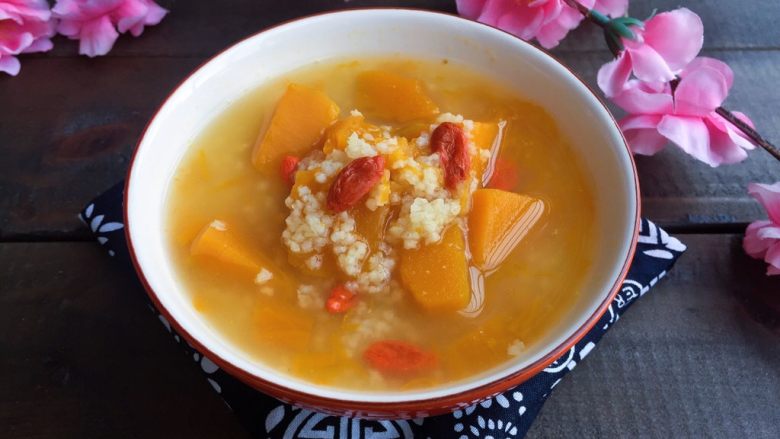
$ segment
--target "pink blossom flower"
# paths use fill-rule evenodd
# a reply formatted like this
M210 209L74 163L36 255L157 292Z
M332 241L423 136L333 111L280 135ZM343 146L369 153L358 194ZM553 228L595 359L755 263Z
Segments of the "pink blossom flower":
M767 212L770 219L751 223L748 227L743 242L743 247L746 253L757 259L764 259L769 265L766 275L780 275L780 181L771 185L754 183L748 186L748 193L761 203Z
M462 16L505 30L525 40L531 40L535 38L542 46L549 49L556 46L567 34L571 30L575 29L583 19L582 15L563 0L456 0L458 11ZM590 9L595 9L604 14L616 17L626 13L628 6L628 0L578 0L582 5Z
M59 33L73 39L80 40L79 53L91 57L103 55L109 52L120 33L125 33L129 30L133 36L139 36L143 31L145 26L158 24L167 13L167 10L163 9L152 0L58 0L52 11L54 16L60 20L57 29Z
M51 14L46 0L0 0L0 71L14 76L19 73L21 65L16 56L22 53L43 52L52 49L52 44L50 38L54 33L54 28L50 20Z
M719 165L739 162L747 157L747 151L755 147L741 132L715 112L726 98L733 81L733 71L724 63L715 59L700 57L691 62L679 75L681 79L673 92L670 84L648 83L635 79L628 81L623 91L613 98L614 102L630 114L620 121L620 125L634 153L645 155L652 155L663 149L668 142L673 142L690 155L714 167ZM734 112L735 116L752 126L752 122L742 113Z
M659 14L645 22L643 29L632 27L636 40L621 38L625 49L615 60L602 66L598 73L598 84L607 97L613 97L621 92L632 74L642 81L663 83L673 80L678 73L697 56L703 45L703 25L700 17L688 9L683 8Z

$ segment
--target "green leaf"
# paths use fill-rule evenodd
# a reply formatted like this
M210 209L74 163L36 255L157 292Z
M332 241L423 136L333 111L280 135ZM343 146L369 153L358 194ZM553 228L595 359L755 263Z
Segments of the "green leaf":
M628 39L635 40L636 37L633 31L627 26L617 21L613 20L608 26L611 31L618 35Z
M608 25L610 21L609 17L593 9L592 8L589 12L589 13L594 21L601 25Z
M644 22L641 20L632 17L627 16L623 17L620 17L613 20L618 21L621 23L627 26L636 26L642 28L644 28Z

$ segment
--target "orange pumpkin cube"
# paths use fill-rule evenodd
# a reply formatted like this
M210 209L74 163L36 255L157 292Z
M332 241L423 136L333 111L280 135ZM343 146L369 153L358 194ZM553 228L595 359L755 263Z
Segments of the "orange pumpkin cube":
M469 234L469 246L473 261L477 267L485 271L489 271L498 267L514 249L541 217L545 210L543 201L531 197L497 189L479 189L474 192L472 199L472 208L468 216Z
M350 115L350 116L340 120L331 125L325 132L324 136L323 153L328 154L337 149L342 150L346 148L348 138L353 132L358 132L362 129L369 127L364 122L364 117L361 115Z
M234 233L226 222L214 220L203 228L190 245L190 255L201 258L206 257L255 276L255 283L266 285L287 295L291 295L294 289L292 280L270 259L264 255L247 249L243 243L247 241Z
M404 123L415 120L430 118L439 113L439 109L427 94L421 81L394 73L380 70L372 70L360 74L357 78L357 98L358 109L373 117L388 121Z
M207 256L223 263L255 273L259 271L261 266L258 260L243 245L237 236L236 237L225 222L218 220L214 220L203 228L193 241L190 247L190 254L193 256Z
M399 271L403 284L412 294L419 305L429 310L450 311L456 311L464 308L469 303L471 292L464 237L460 228L454 225L446 230L440 242L421 246L421 248L412 250L404 250L401 255L399 263Z
M503 120L496 122L475 122L472 131L471 129L472 140L478 148L487 148L491 150L493 156L496 156L500 150L503 137L504 128L506 124ZM483 185L488 181L490 175L483 175L489 170L488 161L479 159L472 161L472 165L476 171L476 175L480 178Z
M275 108L273 115L267 128L259 137L255 145L252 156L252 163L259 170L278 170L281 159L284 155L304 156L319 141L325 129L337 119L339 112L338 106L326 95L321 91L305 86L297 84L290 84Z

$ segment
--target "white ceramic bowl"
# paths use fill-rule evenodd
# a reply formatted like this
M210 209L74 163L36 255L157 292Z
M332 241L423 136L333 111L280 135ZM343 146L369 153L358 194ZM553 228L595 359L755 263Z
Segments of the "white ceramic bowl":
M538 48L494 28L445 14L401 9L367 9L324 14L289 22L249 37L216 56L191 74L166 100L148 126L139 143L127 180L125 209L127 237L138 272L157 307L191 344L208 355L216 364L256 388L286 400L332 412L379 417L407 417L437 413L481 399L525 381L571 347L603 315L625 275L635 245L639 215L638 185L632 157L612 116L592 91L563 65ZM592 269L572 310L538 342L527 346L527 353L514 362L459 384L428 390L391 393L366 392L328 388L310 384L260 364L217 332L195 309L173 269L165 235L167 190L179 163L199 131L237 99L267 81L315 61L396 54L416 58L448 59L466 66L516 90L521 95L543 106L558 121L560 130L567 136L595 186L598 232L598 245Z

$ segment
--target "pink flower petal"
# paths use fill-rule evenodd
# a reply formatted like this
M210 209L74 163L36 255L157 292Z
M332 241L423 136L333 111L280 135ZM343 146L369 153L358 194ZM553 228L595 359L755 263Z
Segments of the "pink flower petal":
M667 143L667 139L659 134L657 127L663 116L653 115L640 115L638 116L629 116L621 120L619 124L633 152L642 155L653 155L663 149Z
M780 225L780 182L777 182L771 185L767 184L753 183L748 186L748 193L761 203L767 212L771 221L776 225Z
M56 31L70 38L80 40L80 53L85 54L91 57L105 54L110 51L118 36L117 30L122 33L129 32L135 36L140 35L146 26L158 24L168 12L151 0L58 0L52 10L53 16L60 21Z
M456 0L457 9L461 15L504 30L525 40L537 39L543 47L550 48L556 46L565 35L572 29L576 28L583 19L582 15L562 0ZM594 4L596 0L579 0L582 5L589 8ZM132 0L150 2L152 0Z
M541 11L543 19L541 24L543 26L557 19L563 9L562 0L531 0L528 4L528 8L537 9Z
M466 18L473 20L477 18L484 7L488 0L456 0L456 5L458 14Z
M145 26L150 26L159 24L168 12L169 11L157 5L156 3L149 1L147 13L143 21L130 28L130 31L132 35L137 37L142 33Z
M771 225L771 221L756 221L748 225L743 242L743 248L746 253L752 257L758 259L763 258L771 243L770 241L764 240L759 237L758 233L761 229Z
M544 9L544 15L543 26L554 22L558 22L561 18L561 14L565 11L573 12L577 12L577 11L564 4L564 0L536 0L535 3L537 3ZM587 7L588 6L584 4L594 0L580 0L581 3ZM571 22L571 18L567 21ZM533 2L528 5L534 4Z
M758 230L757 235L760 239L769 239L780 240L780 226L769 225L771 226L764 227Z
M755 128L755 126L751 119L748 116L741 112L737 111L731 111L732 114L752 128Z
M497 27L513 34L524 40L530 40L534 38L540 30L545 18L543 11L537 8L531 8L519 7L500 17L495 24Z
M725 134L730 142L742 149L748 150L752 150L756 147L751 140L740 130L732 124L716 113L713 112L705 118L709 125L710 124L717 130ZM743 114L738 112L732 112L736 117L752 127L753 126L752 121Z
M154 25L159 23L168 11L160 7L151 0L125 0L123 4L111 13L112 21L117 22L117 27L120 33L124 33L130 31L132 35L139 36L143 31L145 25Z
M566 6L560 12L554 21L570 30L575 29L585 18L576 9ZM580 2L584 4L586 2Z
M731 164L741 162L747 158L747 149L754 149L751 143L733 132L733 128L729 126L723 126L722 128L712 121L719 116L713 112L710 116L703 119L709 130L711 155L718 158L716 161L720 164Z
M652 47L665 62L669 69L675 73L681 70L697 56L703 45L703 24L699 16L686 8L681 8L673 11L658 14L646 22L643 36L646 44Z
M53 27L50 21L51 14L48 4L45 0L0 0L0 71L14 76L20 72L20 61L14 56L21 53L25 53L46 51L51 49L51 43L50 38L53 34Z
M52 49L53 45L50 39L54 34L54 23L51 21L26 21L21 27L23 31L30 34L33 38L29 45L22 50L21 53L45 52Z
M533 8L538 8L543 7L549 4L549 0L528 0L524 2L527 3L528 7ZM515 3L519 3L521 2L517 2ZM552 0L555 1L557 0Z
M625 15L628 10L628 0L597 0L592 8L602 13L610 16L614 18L619 17Z
M780 275L780 241L776 241L768 250L766 254L764 259L769 265L767 272L767 275Z
M715 167L721 164L721 157L714 153L710 147L710 139L708 127L701 118L670 115L665 115L659 124L658 129L661 134L689 154L713 167Z
M140 23L142 25L147 12L148 8L141 0L126 0L114 10L110 14L112 22L116 23L119 33L125 33L131 28Z
M12 76L16 76L19 73L21 65L17 58L13 56L9 55L4 55L0 54L0 71L8 74Z
M607 97L612 98L622 92L630 76L632 69L631 60L624 52L617 59L603 65L599 70L597 76L597 83Z
M81 24L80 22L62 19L57 24L56 31L60 34L66 36L71 39L77 39L81 28Z
M656 129L658 124L662 121L663 115L631 115L624 118L619 121L620 128L624 130L641 129Z
M543 25L536 36L537 41L546 49L550 49L558 45L563 38L573 29L577 27L583 19L582 14L571 8L565 8L558 16L556 20Z
M79 6L75 0L57 0L51 10L52 14L57 18L62 19L60 18L71 17L81 12Z
M159 24L169 11L163 8L158 5L153 1L147 0L148 11L144 21L144 24L148 26L155 25Z
M9 34L2 39L0 39L0 54L12 55L16 55L22 52L27 47L33 43L34 39L33 35L27 32L24 32L19 25L12 24L13 28L9 30Z
M707 66L702 66L692 71L689 71L686 76L681 79L674 93L675 101L675 114L698 116L705 116L711 113L724 102L727 96L729 88L726 77L717 69Z
M633 80L628 82L627 87L620 93L613 98L613 102L628 113L635 114L668 114L674 112L674 102L670 93L665 91L660 92L652 90L639 81Z
M494 26L497 26L498 23L503 17L511 15L519 10L520 6L516 5L510 0L486 0L483 5L483 7L476 16L477 21ZM529 14L520 14L524 16ZM527 10L527 6L523 8Z
M550 23L552 24L545 25L540 28L536 35L536 39L543 48L547 49L551 49L557 46L560 42L568 33L570 29L565 27L558 23Z
M52 41L48 38L43 38L36 40L32 43L26 49L21 52L26 53L45 52L50 50L54 47Z
M103 16L93 21L83 23L80 34L80 38L79 53L90 57L101 56L106 54L110 51L119 35L110 20L108 16Z
M9 19L14 21L18 24L22 24L29 21L35 21L44 22L50 20L50 12L48 3L44 0L3 0L0 4L0 20L5 19Z
M734 75L732 69L725 63L717 59L706 57L697 57L680 72L678 76L685 78L689 73L697 70L703 67L708 67L717 70L726 79L727 89L730 89L733 83Z
M667 82L675 78L675 74L669 66L664 58L649 44L642 44L626 50L630 58L634 74L638 79L648 82Z

